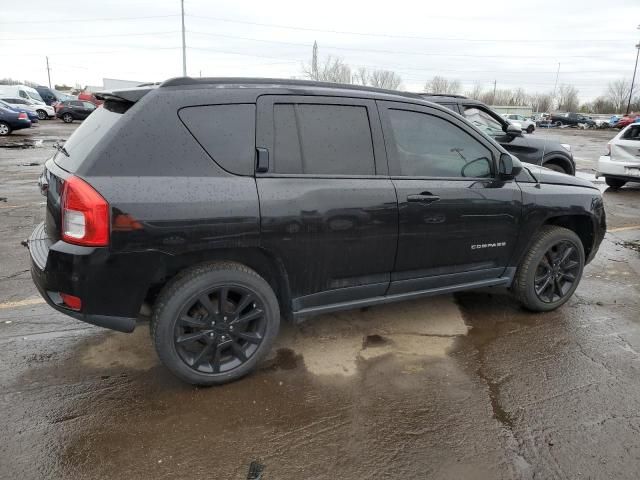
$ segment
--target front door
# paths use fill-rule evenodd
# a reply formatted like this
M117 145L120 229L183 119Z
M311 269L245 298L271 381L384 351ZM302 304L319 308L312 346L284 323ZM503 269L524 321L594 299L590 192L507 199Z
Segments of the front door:
M268 95L259 98L256 143L259 151L258 170L256 177L261 209L261 246L282 261L289 278L294 311L329 304L383 295L389 286L397 245L398 212L395 190L389 177L380 123L374 101L335 97Z
M398 293L497 278L503 274L516 241L521 211L521 191L515 181L500 181L497 177L496 166L500 151L480 133L447 112L438 109L394 102L379 102L392 179L397 191L399 210L399 236L397 256L389 293Z

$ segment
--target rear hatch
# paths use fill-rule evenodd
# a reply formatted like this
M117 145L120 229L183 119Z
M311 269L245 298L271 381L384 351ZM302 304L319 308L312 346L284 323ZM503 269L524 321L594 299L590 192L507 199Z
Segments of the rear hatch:
M640 166L640 124L632 124L624 130L619 138L611 141L611 159L616 162L621 162L638 163Z
M83 163L94 148L124 115L134 102L117 97L113 94L109 94L104 105L96 109L75 131L63 145L58 144L55 155L46 162L44 171L39 181L42 194L47 196L45 227L47 236L53 243L61 238L62 204L62 194L65 181L70 177L78 172Z

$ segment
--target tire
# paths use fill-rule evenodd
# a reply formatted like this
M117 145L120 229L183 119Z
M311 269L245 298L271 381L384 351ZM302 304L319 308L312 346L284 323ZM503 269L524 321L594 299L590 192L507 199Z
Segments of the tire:
M560 127L564 125L563 124L561 121L557 121L555 124L556 127Z
M0 136L5 136L10 134L12 130L10 126L10 125L5 122L0 122Z
M569 174L562 166L555 163L546 163L542 165L544 166L543 167L562 173Z
M526 309L537 312L542 312L554 310L564 304L576 290L583 272L585 260L584 248L580 239L573 231L559 226L548 225L541 228L517 270L512 290L515 297Z
M74 119L72 115L70 113L65 113L61 117L64 123L72 123Z
M605 177L605 181L607 185L613 189L618 189L623 187L627 182L624 180L609 177Z
M279 330L280 312L277 298L268 283L254 271L243 265L231 262L220 262L196 267L179 275L162 290L155 303L151 324L152 336L159 359L175 376L188 383L204 386L223 384L238 379L251 372L270 350ZM221 303L220 298L227 299Z
M528 134L532 134L534 132L535 128L535 126L533 125L529 125L526 130Z
M46 111L40 109L36 112L39 119L40 120L46 120L48 117Z

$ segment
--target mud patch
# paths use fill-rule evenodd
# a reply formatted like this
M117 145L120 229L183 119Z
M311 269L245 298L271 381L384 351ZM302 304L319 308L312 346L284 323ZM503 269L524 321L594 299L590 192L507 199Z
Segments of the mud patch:
M363 349L380 347L389 344L389 340L381 335L375 334L371 334L373 335L368 335L364 337L362 347Z
M264 366L260 369L265 371L282 370L294 370L299 366L302 360L302 357L289 348L278 348L274 357L266 360Z
M98 369L105 369L122 367L135 370L148 370L157 365L158 361L151 343L147 328L137 328L132 334L125 334L117 332L106 334L100 342L86 347L86 351L81 355L81 362L86 366Z

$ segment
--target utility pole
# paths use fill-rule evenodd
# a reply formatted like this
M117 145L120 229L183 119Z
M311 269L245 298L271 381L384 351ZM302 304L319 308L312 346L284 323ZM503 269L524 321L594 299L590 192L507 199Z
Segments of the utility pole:
M496 94L497 80L494 80L494 87L493 91L492 104L495 105L495 98Z
M46 65L48 77L48 80L49 88L51 88L50 68L49 65L48 56L46 56Z
M633 76L630 88L629 98L627 107L626 112L626 114L629 114L630 108L630 106L632 99L633 90L636 74L638 62L638 57L640 54L640 41L636 46L637 52ZM636 28L640 29L640 25Z
M318 48L317 41L314 41L311 67L312 77L313 80L319 80L318 69L318 60L317 56L318 52Z
M182 47L183 69L183 76L187 76L186 59L186 51L185 34L185 30L184 7L184 0L181 0L181 10L182 32Z

